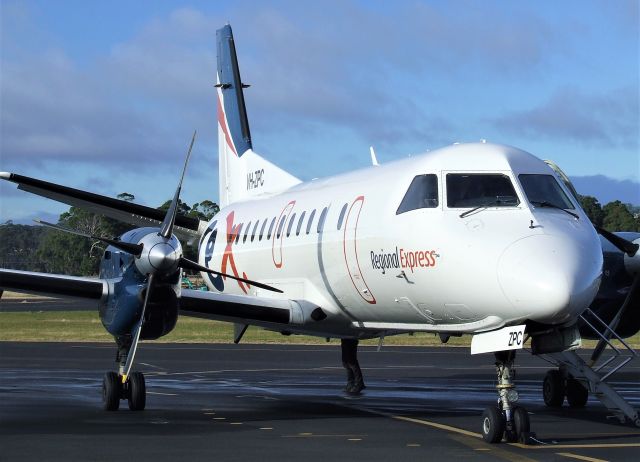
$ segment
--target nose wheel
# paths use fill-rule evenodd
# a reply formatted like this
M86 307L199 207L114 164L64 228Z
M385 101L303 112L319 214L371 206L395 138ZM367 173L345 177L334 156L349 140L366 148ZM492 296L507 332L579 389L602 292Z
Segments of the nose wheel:
M103 409L107 411L118 411L121 400L128 400L129 409L133 411L140 411L144 410L146 403L146 386L144 376L141 372L132 372L123 383L122 376L114 372L108 372L104 375L102 391Z
M485 409L482 416L482 436L485 441L492 444L501 442L503 438L508 442L520 442L526 445L534 435L530 430L529 414L524 407L514 405L519 399L513 381L515 374L514 369L515 351L496 352L496 367L498 382L496 387L500 396L497 405Z

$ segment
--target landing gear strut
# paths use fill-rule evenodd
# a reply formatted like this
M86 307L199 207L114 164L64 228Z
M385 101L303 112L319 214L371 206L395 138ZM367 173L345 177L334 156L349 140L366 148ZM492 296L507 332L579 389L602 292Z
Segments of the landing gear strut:
M497 405L488 408L483 412L482 435L484 440L489 443L499 443L504 437L509 443L518 441L526 444L533 435L530 431L530 424L528 412L522 407L514 405L519 400L513 381L515 374L514 364L515 356L515 351L495 352L498 383L496 387L499 395Z
M347 372L347 384L344 390L346 393L355 395L360 394L362 390L366 388L363 378L362 372L359 365L357 357L358 339L341 339L342 360L343 366Z

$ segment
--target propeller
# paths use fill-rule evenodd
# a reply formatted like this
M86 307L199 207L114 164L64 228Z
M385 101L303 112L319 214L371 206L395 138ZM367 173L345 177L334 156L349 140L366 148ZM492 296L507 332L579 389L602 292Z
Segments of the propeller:
M143 248L143 244L136 244L125 242L115 239L102 237L57 225L38 219L34 219L33 221L44 226L61 231L87 238L100 241L138 257L142 252Z
M598 226L594 225L596 231L622 252L627 254L630 257L634 257L638 250L640 245L633 242L627 240L605 229Z
M628 307L636 304L632 302L640 295L640 271L635 276L629 291L622 305L603 334L603 338L599 340L591 356L590 366L592 366L598 361L605 349L608 342L612 337ZM594 225L596 231L606 239L614 246L630 258L635 257L640 247L639 244L629 241L601 227Z
M157 284L155 279L161 275L171 274L179 268L204 272L223 276L257 287L274 292L283 293L280 289L258 282L212 270L182 256L182 248L180 242L173 234L173 230L180 201L180 192L196 136L196 131L194 131L187 153L180 179L172 200L157 234L149 234L145 236L137 243L124 242L117 239L102 237L57 225L40 220L34 220L40 224L61 231L97 240L105 243L136 257L135 263L137 270L148 277L145 295L140 317L132 332L132 340L125 363L120 368L120 374L125 384L131 370L144 324L145 316L153 291Z

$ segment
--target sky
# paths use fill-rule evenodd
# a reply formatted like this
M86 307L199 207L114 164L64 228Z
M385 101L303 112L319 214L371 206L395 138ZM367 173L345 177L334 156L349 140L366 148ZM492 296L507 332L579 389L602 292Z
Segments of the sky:
M110 196L125 192L134 194L138 203L156 207L173 195L193 129L199 132L183 188L183 199L190 204L206 199L217 200L217 138L215 89L215 30L227 23L232 25L243 82L252 86L244 91L255 151L305 181L369 165L369 146L374 146L381 164L457 142L487 141L517 146L541 158L554 160L580 187L580 193L597 196L603 204L615 199L640 205L640 21L637 1L361 1L139 1L86 2L78 0L42 1L1 0L0 13L0 169ZM68 207L18 190L11 184L0 182L0 221L29 222L32 218L54 219Z

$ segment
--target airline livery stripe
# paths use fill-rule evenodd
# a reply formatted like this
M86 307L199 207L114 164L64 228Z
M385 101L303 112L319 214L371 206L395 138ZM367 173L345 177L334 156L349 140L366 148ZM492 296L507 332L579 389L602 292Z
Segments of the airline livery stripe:
M235 149L234 145L230 136L228 128L226 122L226 116L223 107L221 99L220 93L218 93L218 121L225 136L226 141L228 146L233 152L236 156L238 155Z

